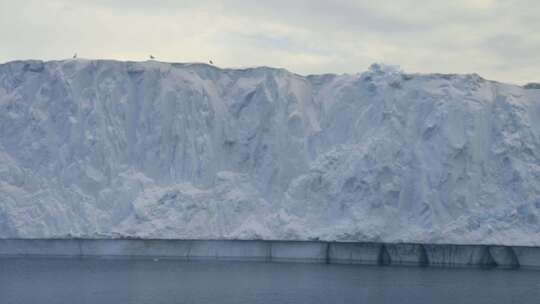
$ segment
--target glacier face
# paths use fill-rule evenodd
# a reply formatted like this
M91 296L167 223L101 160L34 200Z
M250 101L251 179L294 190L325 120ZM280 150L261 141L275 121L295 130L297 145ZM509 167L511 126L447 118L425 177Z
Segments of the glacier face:
M407 74L392 66L372 65L368 71L354 75L319 75L303 76L273 68L221 69L202 64L187 64L93 60L71 60L63 61L16 61L0 65L0 238L83 237L117 237L219 239L308 239L364 241L540 245L540 90L488 81L476 75Z

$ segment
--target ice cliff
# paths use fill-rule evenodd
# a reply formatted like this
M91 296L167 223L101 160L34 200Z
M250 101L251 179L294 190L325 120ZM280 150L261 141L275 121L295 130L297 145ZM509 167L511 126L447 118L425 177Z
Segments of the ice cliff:
M177 64L154 62L123 62L99 60L72 60L64 61L18 61L0 64L0 238L77 237L207 238L216 239L307 239L365 241L540 245L540 90L486 80L477 75L407 74L393 66L373 65L368 71L353 75L322 75L302 76L274 68L222 69L202 64Z

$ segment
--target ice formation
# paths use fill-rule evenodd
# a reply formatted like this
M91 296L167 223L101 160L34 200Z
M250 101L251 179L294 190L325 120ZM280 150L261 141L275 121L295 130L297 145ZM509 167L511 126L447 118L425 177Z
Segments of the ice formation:
M477 75L407 74L396 67L374 64L368 71L353 75L299 75L273 68L221 69L208 65L75 59L64 61L15 61L0 65L0 238L86 237L91 238L127 237L199 239L270 239L323 240L540 245L540 90L486 80Z

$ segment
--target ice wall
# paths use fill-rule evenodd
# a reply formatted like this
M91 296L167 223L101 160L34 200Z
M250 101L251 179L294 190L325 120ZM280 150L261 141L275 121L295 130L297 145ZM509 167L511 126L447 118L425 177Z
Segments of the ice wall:
M374 65L366 72L352 75L296 75L285 70L268 68L222 69L202 64L177 64L154 62L123 62L99 60L72 60L64 61L17 61L0 65L0 237L37 238L66 237L106 238L125 237L188 239L258 239L411 242L473 244L540 245L540 90L487 81L477 75L407 74L392 66ZM389 257L394 250L386 247Z

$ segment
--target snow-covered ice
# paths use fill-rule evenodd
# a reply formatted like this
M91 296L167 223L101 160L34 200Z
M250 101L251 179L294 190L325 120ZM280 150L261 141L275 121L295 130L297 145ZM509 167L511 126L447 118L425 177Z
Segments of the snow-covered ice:
M408 74L394 66L372 65L368 71L353 75L299 75L273 68L223 69L203 64L182 64L154 62L124 62L83 59L62 61L18 61L0 64L0 237L34 238L49 237L118 237L216 239L308 239L364 241L540 245L540 90L486 80L477 75Z

